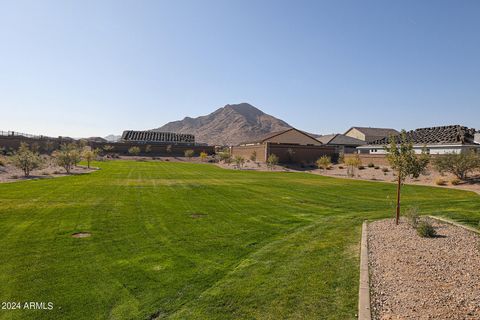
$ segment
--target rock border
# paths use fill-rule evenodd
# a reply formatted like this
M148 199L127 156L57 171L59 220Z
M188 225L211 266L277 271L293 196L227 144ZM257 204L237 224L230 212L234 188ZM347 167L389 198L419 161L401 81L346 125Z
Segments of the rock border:
M369 277L368 254L368 222L364 221L362 225L361 249L360 258L360 270L358 310L358 320L371 320L370 288Z

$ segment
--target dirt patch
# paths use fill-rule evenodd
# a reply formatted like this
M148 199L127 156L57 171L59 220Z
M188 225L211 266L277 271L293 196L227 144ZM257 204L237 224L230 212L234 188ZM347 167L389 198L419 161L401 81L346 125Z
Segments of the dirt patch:
M0 163L4 163L0 166L0 183L9 182L13 182L27 180L40 179L53 178L60 177L68 175L63 168L57 166L53 158L52 157L43 155L42 158L43 161L42 168L33 170L29 177L24 177L23 171L15 167L11 162L10 157L0 156ZM84 166L77 166L71 170L71 175L76 175L90 173L94 171L98 170L98 168L88 168Z
M404 221L397 227L393 219L371 222L368 227L369 261L373 319L480 319L480 240L479 236L460 227L431 220L439 236L434 238L423 238L417 235L416 231Z
M74 238L86 238L91 236L91 233L87 232L79 232L77 233L73 233L72 236Z
M189 215L191 216L190 217L194 219L198 219L203 218L207 216L207 214L201 213L193 213Z

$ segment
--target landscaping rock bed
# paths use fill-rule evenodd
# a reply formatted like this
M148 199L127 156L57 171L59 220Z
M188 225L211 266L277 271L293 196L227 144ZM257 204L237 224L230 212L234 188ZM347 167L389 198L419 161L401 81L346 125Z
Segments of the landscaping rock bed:
M432 220L433 225L438 233L436 238L421 238L412 227L403 220L397 227L392 219L371 222L368 227L369 267L370 271L371 299L373 319L480 319L480 243L479 236L474 233L453 225Z

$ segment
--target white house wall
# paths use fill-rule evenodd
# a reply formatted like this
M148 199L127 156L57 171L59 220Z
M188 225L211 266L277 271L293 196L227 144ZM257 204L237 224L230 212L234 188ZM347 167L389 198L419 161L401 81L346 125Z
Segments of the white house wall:
M440 147L434 146L427 146L427 150L428 149L430 154L437 154L439 155L453 153L459 153L464 152L471 149L480 149L480 145L476 147L468 146L438 146ZM388 154L382 146L377 147L379 148L370 148L369 150L369 154L376 154L381 155ZM414 150L416 154L421 154L423 150L424 146L414 146ZM365 151L365 148L360 149Z

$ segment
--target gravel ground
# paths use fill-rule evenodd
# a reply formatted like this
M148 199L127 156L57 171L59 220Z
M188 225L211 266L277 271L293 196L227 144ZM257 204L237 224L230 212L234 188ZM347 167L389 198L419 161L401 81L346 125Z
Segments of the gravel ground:
M370 271L373 319L480 319L480 239L477 235L462 228L431 220L439 237L431 238L423 238L417 235L416 231L403 220L397 227L392 219L371 222L368 227L369 263Z

